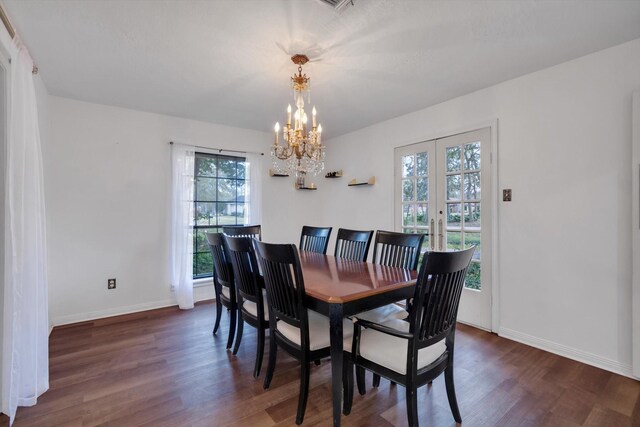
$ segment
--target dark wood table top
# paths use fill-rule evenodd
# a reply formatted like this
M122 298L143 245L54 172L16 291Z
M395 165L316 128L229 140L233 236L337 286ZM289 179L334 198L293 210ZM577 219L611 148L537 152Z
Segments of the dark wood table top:
M338 258L330 255L326 255L310 252L300 251L300 257L305 284L306 294L321 301L329 303L343 303L402 288L414 286L417 276L417 272L411 270L385 266Z

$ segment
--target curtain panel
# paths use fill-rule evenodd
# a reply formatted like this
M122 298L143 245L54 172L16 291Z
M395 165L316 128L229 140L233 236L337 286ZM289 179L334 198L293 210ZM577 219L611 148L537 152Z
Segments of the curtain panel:
M31 406L36 404L37 398L49 388L48 351L49 320L48 313L47 264L43 173L40 134L35 89L32 72L33 62L24 46L15 39L11 54L9 94L10 101L7 127L5 195L5 248L3 339L2 411L8 415L13 424L18 406Z
M195 147L175 143L171 145L172 171L172 186L171 203L172 207L171 226L171 249L172 283L180 309L190 309L194 307L193 283L193 238L194 216L194 179Z

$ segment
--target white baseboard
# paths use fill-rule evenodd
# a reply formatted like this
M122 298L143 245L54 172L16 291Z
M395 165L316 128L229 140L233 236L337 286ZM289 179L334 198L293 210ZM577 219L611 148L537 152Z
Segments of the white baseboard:
M483 330L487 332L493 332L492 330L469 322L462 321L458 319L456 319L456 323L464 324L465 325L470 326L477 329Z
M176 305L176 302L172 300L165 300L161 301L156 301L138 304L122 307L117 307L100 310L89 312L60 316L52 319L52 323L54 327L69 324L99 319L109 317L139 312Z
M550 341L520 332L506 328L500 328L498 333L501 337L515 341L559 355L574 360L593 366L621 375L636 379L633 375L631 364L626 364L587 352Z
M163 300L150 302L121 307L117 307L89 312L60 316L51 319L50 333L54 327L75 323L100 319L115 316L134 313L168 307L178 305L174 298ZM196 302L215 298L215 293L212 285L207 286L199 286L194 288L194 301Z

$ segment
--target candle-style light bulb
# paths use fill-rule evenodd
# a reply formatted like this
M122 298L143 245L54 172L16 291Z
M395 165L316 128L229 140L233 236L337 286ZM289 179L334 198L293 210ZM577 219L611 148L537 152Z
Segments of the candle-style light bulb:
M278 145L278 140L280 127L279 122L276 122L275 127L274 125L275 134L275 138L274 145Z
M302 121L304 125L305 124L306 125L308 121L307 115L305 114L304 113Z
M322 133L322 128L321 124L320 124L317 129L318 134L319 133Z
M315 128L317 126L316 119L317 111L316 113L315 105L312 110L312 126Z
M291 125L291 113L292 111L290 103L287 108L287 124L289 128Z

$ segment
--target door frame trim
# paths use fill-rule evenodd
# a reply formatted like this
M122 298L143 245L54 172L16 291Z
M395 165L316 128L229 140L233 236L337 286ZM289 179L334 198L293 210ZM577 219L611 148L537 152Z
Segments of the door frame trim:
M495 118L460 126L433 131L423 137L415 138L394 144L394 167L395 169L395 149L428 141L440 139L485 128L490 128L491 150L490 154L491 164L491 195L490 202L492 209L491 243L492 247L491 274L491 332L498 332L500 328L500 289L499 236L499 166L498 144L499 140L499 118ZM394 228L396 223L397 210L394 206ZM394 204L396 200L395 194L398 190L394 185ZM394 181L396 172L394 169Z

